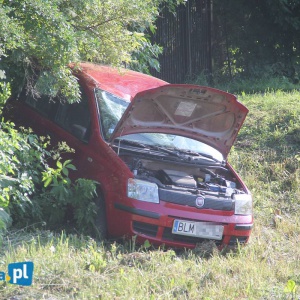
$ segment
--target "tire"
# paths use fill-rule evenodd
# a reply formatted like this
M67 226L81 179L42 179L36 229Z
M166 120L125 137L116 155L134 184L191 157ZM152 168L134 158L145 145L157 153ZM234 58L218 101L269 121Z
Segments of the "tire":
M97 214L95 218L94 228L95 238L100 239L98 240L103 240L107 238L107 227L106 208L105 201L103 196L99 193L98 197L95 199L95 203L97 207Z

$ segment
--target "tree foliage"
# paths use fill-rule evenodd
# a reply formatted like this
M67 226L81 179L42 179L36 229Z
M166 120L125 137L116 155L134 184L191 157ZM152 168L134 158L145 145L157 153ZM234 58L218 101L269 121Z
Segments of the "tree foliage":
M274 0L258 1L254 0L248 1L244 0L238 1L231 0L226 2L219 0L214 0L214 48L215 70L225 73L232 78L236 75L255 76L259 77L265 74L277 76L286 76L298 82L298 78L300 59L300 2L292 0Z
M131 54L145 46L145 38L143 32L149 25L153 24L158 13L158 7L161 0L84 0L0 0L0 69L2 79L5 75L7 81L12 83L13 90L16 91L18 86L26 79L30 83L30 78L38 72L43 71L47 72L49 80L55 83L70 100L77 100L79 91L76 83L67 66L70 62L88 61L99 62L105 64L119 65L132 62ZM153 51L159 51L155 47Z

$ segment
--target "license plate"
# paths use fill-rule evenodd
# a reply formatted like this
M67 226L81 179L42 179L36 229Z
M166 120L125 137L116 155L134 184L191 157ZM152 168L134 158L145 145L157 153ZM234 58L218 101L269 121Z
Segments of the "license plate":
M190 221L174 220L172 231L173 234L183 235L197 237L206 238L210 239L221 240L223 235L224 227L225 226L213 224L206 222L196 222Z

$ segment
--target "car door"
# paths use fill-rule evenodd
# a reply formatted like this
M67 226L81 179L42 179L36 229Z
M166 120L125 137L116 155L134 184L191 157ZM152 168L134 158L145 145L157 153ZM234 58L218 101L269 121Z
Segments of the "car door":
M73 164L77 166L77 171L72 173L70 177L77 178L82 177L94 179L92 175L89 175L89 153L92 151L89 146L91 134L91 110L88 97L82 87L81 90L81 98L80 102L71 104L58 97L51 97L51 95L41 94L38 97L32 94L23 92L18 100L14 99L10 99L9 104L7 105L5 114L7 119L13 120L17 126L30 127L38 136L50 136L50 149L56 149L59 143L65 143L74 150L72 153L62 152L62 160L71 159Z
M87 95L85 93L83 89L81 92L81 101L77 103L59 103L58 108L53 121L58 128L55 135L55 142L67 142L65 143L75 151L72 153L63 153L63 159L71 159L77 168L77 171L70 176L76 178L83 177L93 179L94 176L90 174L90 167L91 163L90 152L93 151L90 146L90 142L92 129L91 116L91 111Z

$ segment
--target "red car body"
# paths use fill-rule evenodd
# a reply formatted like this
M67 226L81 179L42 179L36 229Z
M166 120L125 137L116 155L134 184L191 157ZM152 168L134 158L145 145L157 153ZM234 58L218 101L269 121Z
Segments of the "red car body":
M247 242L253 225L252 204L251 194L242 180L226 160L227 156L248 111L233 95L207 87L191 85L171 85L159 79L140 73L87 63L82 63L74 73L77 77L82 90L82 102L87 104L64 104L49 100L45 94L37 100L23 92L16 98L9 99L3 114L18 125L29 126L39 135L51 135L53 143L65 140L69 146L75 149L75 153L70 157L78 169L72 173L73 178L89 178L99 182L100 192L104 198L107 224L107 235L112 238L136 236L139 243L146 240L155 245L165 245L169 247L194 248L197 243L207 240L214 240L219 247ZM203 148L205 153L198 152L198 145ZM169 147L176 143L177 147Z

